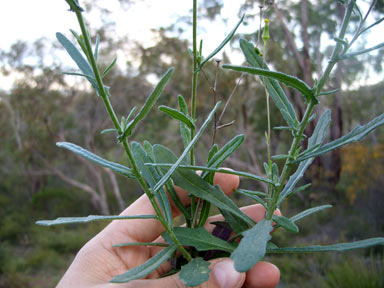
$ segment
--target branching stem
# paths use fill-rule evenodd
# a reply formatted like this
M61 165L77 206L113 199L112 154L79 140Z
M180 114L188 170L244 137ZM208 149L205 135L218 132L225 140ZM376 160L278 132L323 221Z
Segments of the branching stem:
M165 220L160 208L156 201L154 196L141 174L139 169L133 156L129 145L126 138L122 142L125 151L129 159L132 166L132 170L135 176L151 203L159 220L171 238L178 247L178 250L182 253L186 260L190 261L192 258L191 256L180 243L177 239L172 229ZM91 44L88 33L81 11L75 11L80 27L88 53L89 59L91 63L92 68L99 90L100 96L104 103L108 113L114 125L116 130L120 133L122 133L120 125L118 119L109 99L109 97L105 90L101 75L96 63L92 50Z

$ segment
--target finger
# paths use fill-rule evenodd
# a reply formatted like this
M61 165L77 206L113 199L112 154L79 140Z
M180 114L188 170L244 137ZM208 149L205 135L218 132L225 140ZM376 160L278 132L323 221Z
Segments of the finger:
M260 261L250 270L246 274L246 279L244 285L245 288L272 288L277 286L279 282L280 278L280 271L276 266L271 263Z
M261 221L265 216L265 207L260 204L253 204L255 205L244 206L239 209L246 214L256 222ZM216 226L210 223L217 221L222 221L225 219L221 214L209 217L204 227L207 231L211 233ZM158 268L158 272L161 274L167 273L171 268L170 262L166 262ZM163 248L159 247L151 247L150 249L151 257L158 253ZM158 237L154 242L164 242L164 239L162 237ZM274 213L275 214L281 216L281 212L278 208Z
M211 269L209 280L199 286L194 287L201 288L241 288L245 280L245 273L241 273L236 271L232 260L228 258L223 258L221 259L216 259L211 261L210 269ZM144 288L150 288L154 287L161 288L178 288L187 287L180 279L178 274L158 279L139 280L128 283L127 282L127 286L120 286L123 288L135 288L139 287Z
M126 241L130 238L138 242L151 242L161 235L164 229L160 222L155 219L139 219L135 220L128 220L123 222L120 220L113 221L105 230L103 237L107 237L107 239L113 239L114 243L115 244ZM143 195L130 206L121 213L121 215L155 215L155 212L147 196ZM220 185L224 193L229 194L233 192L233 190L237 188L239 184L239 176L228 174L216 173L214 180L215 184ZM183 204L187 205L190 201L187 192L179 187L174 187L179 197ZM174 217L180 214L177 208L172 204L173 215Z

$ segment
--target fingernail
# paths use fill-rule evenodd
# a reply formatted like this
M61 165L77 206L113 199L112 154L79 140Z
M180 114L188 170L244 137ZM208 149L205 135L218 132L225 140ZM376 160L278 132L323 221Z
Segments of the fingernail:
M214 265L213 270L214 275L217 281L221 288L229 288L238 287L238 285L241 279L242 274L235 270L234 266L234 262L230 259L226 259L224 260L219 262Z

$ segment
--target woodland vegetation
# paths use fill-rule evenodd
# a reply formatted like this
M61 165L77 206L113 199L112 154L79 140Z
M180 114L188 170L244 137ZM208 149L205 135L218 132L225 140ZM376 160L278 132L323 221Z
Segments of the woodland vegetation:
M47 229L33 224L38 219L51 219L61 216L85 216L91 214L116 214L143 193L135 183L59 148L54 144L59 141L73 142L112 161L129 164L113 138L99 133L110 126L105 109L84 81L61 74L69 68L47 60L50 51L60 49L56 43L40 38L35 43L16 42L7 50L0 51L0 66L2 75L18 74L10 91L0 89L0 287L51 287L58 281L80 247L103 227L105 223L97 223L85 226L74 225ZM301 238L294 238L297 243L323 243L383 236L384 226L384 176L384 129L380 128L358 144L352 144L321 157L311 167L302 181L304 185L311 177L312 187L283 207L283 215L292 215L299 208L329 203L335 205L333 209L304 221L301 226ZM139 106L153 88L152 78L158 79L172 65L176 71L159 104L177 107L177 95L182 93L187 99L191 84L189 48L191 44L184 36L190 25L189 15L181 15L178 22L153 32L158 40L157 44L149 47L124 39L112 38L113 24L105 27L91 27L92 37L99 33L102 45L100 51L105 67L113 60L115 51L128 49L138 63L127 62L125 66L111 71L104 81L111 87L112 101L119 115L127 114L127 107ZM277 70L289 72L311 85L329 56L329 47L336 28L344 12L344 7L334 0L299 1L278 1L263 8L271 20L268 62ZM236 156L228 159L225 166L262 175L266 152L264 134L267 120L262 87L255 84L249 77L219 69L220 61L211 61L200 76L198 113L207 114L213 107L212 89L217 75L215 92L218 99L224 101L233 94L230 104L219 124L235 123L217 130L215 143L224 143L236 134L243 133L247 135L243 148L236 152ZM334 253L309 256L280 256L269 259L282 270L281 287L336 287L353 287L348 283L358 283L359 287L384 287L384 249L380 247L373 249L339 255ZM340 64L332 76L329 89L341 89L327 98L319 109L331 108L333 124L328 140L337 139L356 126L384 111L384 81L368 86L360 84L373 75L382 75L384 53L380 50L375 53L351 59ZM137 142L149 139L181 151L182 147L178 134L178 123L165 117L155 108L146 119L146 125L135 130ZM201 17L206 21L222 21L220 11L226 1L216 0L201 1ZM245 26L258 23L260 1L248 0L240 7L239 14L246 13ZM288 145L286 131L272 131L272 152ZM231 43L232 54L239 50L238 41L240 37L256 42L257 24L253 34L237 35ZM305 113L294 90L286 89L287 96L294 102L299 118ZM271 127L278 126L282 120L277 108L271 105ZM377 19L383 18L384 6L379 0L372 14ZM211 145L213 134L213 128L201 138L200 145ZM279 243L294 244L287 233L278 230ZM265 191L266 187L242 180L251 189ZM230 53L220 55L222 62L231 63ZM135 3L125 0L120 0L122 7L127 9ZM247 199L238 195L233 197L238 203L247 204ZM113 19L113 15L106 10L101 10L104 19ZM313 225L319 227L317 235L309 234ZM87 8L100 9L95 0ZM368 43L360 42L359 47L364 48ZM314 129L314 121L309 129Z

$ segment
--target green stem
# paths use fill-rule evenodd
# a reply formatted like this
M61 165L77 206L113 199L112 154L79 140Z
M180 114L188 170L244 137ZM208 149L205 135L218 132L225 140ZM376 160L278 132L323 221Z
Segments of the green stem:
M284 184L290 174L290 172L292 165L290 162L302 139L303 134L315 105L315 101L311 100L306 109L305 113L301 122L300 127L294 138L288 154L289 155L284 165L279 181L280 184L271 202L274 203L270 206L268 206L268 210L266 214L266 219L272 219L273 214L277 207L277 202L280 194L284 186Z
M177 239L172 229L164 219L164 217L155 199L153 194L142 176L126 139L122 143L125 151L129 159L132 166L132 170L138 181L151 203L159 220L165 229L168 233L172 240L178 247L178 249L189 262L192 258L190 254L189 254ZM92 48L88 34L82 15L80 11L75 11L84 40L89 56L91 64L96 80L100 93L100 97L101 97L116 129L121 133L121 128L118 119L107 94L105 90L101 75L97 66L96 61L92 52Z
M309 119L313 111L315 104L313 100L307 105L305 113L299 127L299 129L295 135L290 149L288 154L289 156L286 161L283 168L279 181L280 184L271 202L274 203L270 206L268 206L268 210L266 214L266 219L271 219L276 208L277 208L277 204L278 198L283 188L286 181L290 175L290 173L292 166L290 162L295 153L298 148ZM332 53L331 58L316 88L317 93L318 94L314 96L317 97L321 91L329 77L332 70L339 59L339 55L343 49L343 45L338 41ZM343 19L338 37L340 39L344 39L351 16L354 8L355 0L351 0L348 4L346 12Z
M191 107L191 116L194 122L196 119L196 103L198 74L197 67L198 69L197 56L197 0L193 0L193 69L192 84ZM191 194L191 211L192 219L196 218L195 217L196 208L195 201L195 197ZM190 162L193 166L195 163L194 147L191 148L190 155ZM195 131L195 128L191 128L191 139L193 139ZM193 227L193 221L192 224Z
M193 68L192 85L191 106L191 116L194 121L196 120L196 106L197 86L198 74L197 70L198 66L197 59L197 0L193 0ZM192 147L190 154L191 165L194 165L195 160L194 157L194 147ZM194 136L195 130L193 127L191 130L191 140Z
M118 119L107 94L105 90L104 85L93 54L91 45L87 30L81 13L82 12L76 11L76 14L84 40L89 56L92 68L95 75L96 81L100 91L100 96L102 99L114 125L117 130L121 133L121 128Z
M317 93L320 93L320 91L324 86L329 77L332 70L335 65L338 61L338 57L340 53L343 49L343 45L341 43L337 42L335 47L332 53L330 61L329 61L327 66L323 75L319 81L317 88ZM341 28L338 37L340 39L344 39L349 22L352 14L355 1L356 0L353 0L349 2L349 3L341 25ZM345 53L347 52L346 50Z

